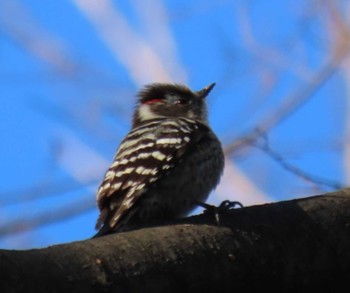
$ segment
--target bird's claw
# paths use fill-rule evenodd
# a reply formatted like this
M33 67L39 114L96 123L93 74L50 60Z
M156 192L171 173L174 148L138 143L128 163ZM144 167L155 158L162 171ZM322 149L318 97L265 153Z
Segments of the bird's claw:
M243 208L243 206L240 202L236 201L224 200L219 206L218 208L221 210L230 210L236 208L236 207Z
M216 206L201 202L198 202L197 204L205 209L204 213L207 214L209 213L214 215L215 221L217 225L220 225L220 213L228 211L238 207L243 209L243 205L239 202L237 201L233 201L225 200L218 206Z

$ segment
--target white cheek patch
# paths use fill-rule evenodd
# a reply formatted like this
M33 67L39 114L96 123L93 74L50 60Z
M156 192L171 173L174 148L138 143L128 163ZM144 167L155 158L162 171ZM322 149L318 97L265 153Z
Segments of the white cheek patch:
M141 121L151 120L152 119L164 117L165 116L154 114L152 111L149 104L144 104L140 106L138 110L138 116Z

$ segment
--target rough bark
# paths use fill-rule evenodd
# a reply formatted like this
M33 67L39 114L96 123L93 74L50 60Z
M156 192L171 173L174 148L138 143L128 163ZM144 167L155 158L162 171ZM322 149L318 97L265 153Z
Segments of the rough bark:
M0 292L187 292L263 292L269 290L281 292L341 292L343 288L348 288L350 273L350 189L344 189L336 192L318 196L238 209L223 213L220 217L221 225L215 226L212 215L206 214L192 217L174 225L149 228L45 248L22 251L0 250Z

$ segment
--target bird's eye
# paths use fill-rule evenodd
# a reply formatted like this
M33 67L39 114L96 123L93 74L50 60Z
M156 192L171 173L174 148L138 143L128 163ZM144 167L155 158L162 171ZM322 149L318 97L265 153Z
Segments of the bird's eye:
M178 98L180 99L176 100L176 104L183 105L187 105L188 103L188 99L182 98Z

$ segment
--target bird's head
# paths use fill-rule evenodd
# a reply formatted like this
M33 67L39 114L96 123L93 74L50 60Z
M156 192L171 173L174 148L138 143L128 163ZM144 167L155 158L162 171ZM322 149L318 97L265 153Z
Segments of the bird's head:
M178 84L154 83L146 86L139 92L138 97L139 97L133 120L133 127L136 127L153 119L167 117L183 117L198 120L204 123L207 123L207 116L206 97L215 85L214 82L203 89L198 91L191 91L188 87Z

